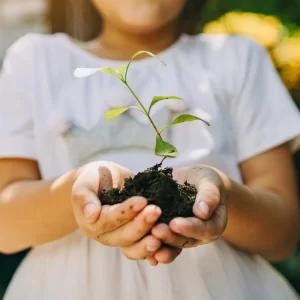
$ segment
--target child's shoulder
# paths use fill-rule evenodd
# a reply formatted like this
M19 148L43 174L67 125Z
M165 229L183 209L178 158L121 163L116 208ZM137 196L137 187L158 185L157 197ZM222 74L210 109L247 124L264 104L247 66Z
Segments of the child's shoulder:
M252 38L246 36L235 34L211 34L203 33L193 37L194 42L198 43L199 47L213 54L219 55L220 53L224 58L224 55L236 55L240 53L246 55L250 53L257 52L257 53L262 52L266 52L265 48Z
M47 47L55 45L57 42L57 35L46 34L32 33L28 33L26 34L20 38L9 47L7 53L10 54L16 54L21 53L22 55L33 54L37 52L38 50L42 49L46 49Z
M64 71L64 69L68 69L70 63L72 63L72 56L66 41L68 37L63 34L50 34L28 33L19 39L7 49L3 64L5 66L10 66L10 68L14 68L20 72L25 72L35 74L37 70L41 70L40 75L43 72L48 74L49 77L53 72L57 74ZM74 68L76 66L70 66Z
M256 41L248 37L235 34L228 35L224 34L209 34L203 33L196 36L187 37L183 53L186 56L194 60L194 62L199 61L202 66L204 65L208 68L215 74L225 76L229 76L229 74L239 74L242 72L246 72L253 66L257 65L268 57L266 49Z

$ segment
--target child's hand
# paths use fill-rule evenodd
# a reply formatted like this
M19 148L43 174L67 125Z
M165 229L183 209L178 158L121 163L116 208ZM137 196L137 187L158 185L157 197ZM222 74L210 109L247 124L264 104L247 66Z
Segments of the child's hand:
M226 199L227 189L225 188L224 181L229 181L223 173L221 177L217 171L212 168L204 166L195 166L193 167L182 168L174 171L174 179L182 184L186 181L191 184L195 184L198 192L193 209L195 217L187 218L176 218L171 221L169 225L163 224L159 224L152 229L152 235L164 243L173 247L182 248L189 248L214 242L221 236L225 229L227 224L227 214ZM163 248L154 253L156 254L148 260L156 259L160 263L168 263L172 261L174 256L174 249Z
M123 188L124 179L134 175L127 169L113 163L107 162L94 162L83 167L73 187L72 194L72 204L76 220L80 229L85 235L107 246L119 246L126 257L135 260L139 260L147 258L153 255L161 246L161 241L153 236L148 234L161 214L160 208L152 205L147 206L147 199L140 197L133 197L120 204L111 206L103 205L102 207L97 195L100 189Z

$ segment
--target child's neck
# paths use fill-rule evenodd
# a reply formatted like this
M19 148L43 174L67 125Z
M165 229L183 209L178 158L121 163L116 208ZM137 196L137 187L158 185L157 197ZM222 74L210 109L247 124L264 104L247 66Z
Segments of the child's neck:
M156 54L168 48L175 42L178 37L176 28L178 27L173 24L154 32L147 34L135 34L123 32L118 29L111 26L104 26L101 35L92 43L92 47L89 47L87 50L100 57L109 59L120 60L129 60L134 53L140 50L146 50ZM138 57L143 59L143 56Z

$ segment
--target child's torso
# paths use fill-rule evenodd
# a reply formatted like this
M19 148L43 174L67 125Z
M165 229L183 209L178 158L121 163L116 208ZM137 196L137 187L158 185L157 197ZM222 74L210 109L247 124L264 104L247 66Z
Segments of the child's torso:
M117 300L153 300L181 300L185 299L226 300L295 300L296 296L276 273L260 259L237 251L222 240L193 249L186 249L174 263L153 268L144 261L135 262L127 260L117 248L105 247L85 237L78 231L59 241L38 247L29 254L13 281L5 300L28 299ZM35 144L42 176L49 179L93 160L111 160L138 172L157 163L160 159L154 155L155 133L145 117L135 111L130 111L111 121L105 120L104 113L111 108L136 104L134 98L116 78L100 73L87 79L75 79L72 74L77 67L116 67L115 63L105 62L84 52L68 41L65 36L58 35L50 40L37 54L42 62L34 75L32 89ZM182 97L185 101L170 101L159 104L153 108L153 117L158 127L162 128L179 114L190 113L211 122L210 127L199 121L177 125L166 131L165 139L178 148L179 158L166 160L165 164L173 167L201 163L210 164L222 170L237 181L241 181L236 154L236 147L229 114L226 109L225 101L217 91L218 68L210 68L212 58L208 54L205 43L201 44L200 37L182 40L159 56L168 64L166 69L152 59L134 63L129 75L129 84L147 107L153 96L172 95Z

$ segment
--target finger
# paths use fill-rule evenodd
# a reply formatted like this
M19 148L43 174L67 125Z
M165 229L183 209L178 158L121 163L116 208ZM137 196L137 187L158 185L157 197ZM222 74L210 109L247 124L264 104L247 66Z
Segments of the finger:
M105 190L112 189L110 188L122 189L124 186L125 179L130 177L134 177L134 173L130 170L124 167L114 163L110 162L105 162L101 161L100 164L101 164L101 168L99 170L106 168L109 172L104 172L100 173L101 177L102 180L100 180L98 190L99 191L104 189Z
M227 224L227 213L225 205L221 205L209 220L205 221L197 218L177 218L172 220L169 225L171 230L178 234L182 235L186 237L193 238L197 240L208 241L214 240L221 236L225 229Z
M181 168L174 170L173 174L174 178L178 183L183 184L185 181L196 186L198 192L195 203L193 209L194 214L199 218L205 220L209 219L216 209L220 203L224 203L225 199L225 190L224 183L221 177L216 170L212 168L207 166L196 165L189 167Z
M88 184L86 181L89 176L79 176L73 187L72 192L72 196L71 201L75 217L78 223L88 223L93 224L99 218L101 209L101 205L97 195L98 194L93 191L93 187L91 186L91 182L94 181L98 184L98 177L94 178Z
M148 256L150 257L147 257L148 262L153 266L157 266L158 265L158 261L152 256Z
M99 240L101 243L104 239L110 246L127 246L132 244L136 242L142 238L147 234L148 234L151 229L160 216L161 214L161 209L158 207L153 205L149 205L142 210L133 220L115 230L106 233L100 236Z
M148 202L144 197L137 196L130 198L122 203L110 206L111 205L104 205L101 211L100 218L95 223L90 226L85 227L90 230L90 232L94 238L102 235L111 231L116 230L127 223L131 221L147 206Z
M154 254L161 246L161 242L153 236L149 235L144 238L136 243L132 245L126 247L122 247L121 250L122 252L128 259L133 260L142 260L146 259ZM154 260L150 260L153 261L154 263Z
M124 182L124 177L133 174L129 170L112 163L104 162L100 162L98 163L92 163L86 166L77 179L72 189L72 204L76 220L81 223L88 223L92 224L96 222L100 216L101 206L98 196L99 189L103 189L120 188Z
M171 230L169 226L165 224L157 224L151 231L152 235L160 240L165 244L178 248L188 248L193 247L197 245L198 241L192 238L188 238L184 236L178 234L172 231Z
M154 254L154 257L158 263L164 264L168 264L172 262L181 254L182 250L182 249L170 247L163 247Z
M99 186L109 189L113 188L113 181L111 171L107 166L101 165L90 164L85 167L84 171L80 174L75 183L72 190L72 203L76 219L83 223L87 222L91 224L95 222L99 218L101 209L101 204L98 197Z
M221 200L221 196L219 187L215 181L212 181L208 178L204 178L206 179L201 180L197 186L198 191L193 209L193 213L199 218L203 220L206 220L210 218L212 214L213 214L220 204Z
M182 185L187 181L187 177L186 175L189 169L189 167L180 167L182 168L177 168L173 170L173 178L178 184L182 184Z

